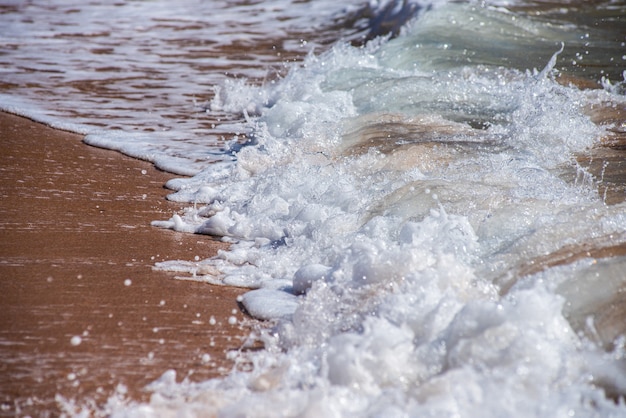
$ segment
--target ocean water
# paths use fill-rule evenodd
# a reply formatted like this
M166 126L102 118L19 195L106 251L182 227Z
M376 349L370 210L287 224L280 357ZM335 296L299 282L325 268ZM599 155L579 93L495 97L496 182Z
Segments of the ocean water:
M0 58L1 79L0 108L24 115L58 128L86 134L90 144L119 150L128 155L153 162L160 168L177 174L192 175L208 164L230 157L221 149L237 135L225 122L241 121L241 115L216 111L206 112L209 99L226 79L247 79L258 83L274 79L287 71L291 62L344 36L351 38L366 36L368 32L361 23L347 24L344 20L369 15L368 8L356 1L337 4L328 0L305 2L286 0L259 2L227 0L182 0L174 5L166 1L125 1L81 4L71 0L23 2L19 0L7 0L0 4L2 51Z
M369 2L202 2L189 0L176 7L162 1L121 3L117 6L55 6L69 27L59 34L59 21L49 18L25 41L26 12L45 15L48 6L13 6L23 11L3 13L15 50L4 53L2 108L87 134L86 142L150 160L175 173L193 175L168 182L172 200L188 203L187 211L153 222L153 226L222 237L231 248L205 260L170 260L154 267L178 272L181 279L249 288L240 305L254 320L249 340L232 356L237 365L227 377L198 383L180 380L170 371L150 386L151 401L141 404L114 396L96 413L113 416L500 417L626 416L626 205L622 177L608 181L612 166L623 164L626 123L626 3L614 1L584 2L495 1ZM109 52L74 52L72 36L79 36L79 45L111 42ZM49 63L15 65L42 50L55 51ZM614 153L596 170L583 162L598 154L598 149ZM67 401L68 413L87 413L80 399ZM30 85L25 82L44 70L53 75ZM89 96L78 87L89 80Z

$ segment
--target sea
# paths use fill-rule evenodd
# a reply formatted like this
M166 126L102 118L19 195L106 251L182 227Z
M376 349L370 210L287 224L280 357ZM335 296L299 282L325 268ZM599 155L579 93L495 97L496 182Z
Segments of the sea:
M179 378L172 369L145 389L153 395L143 403L116 394L97 408L86 399L59 399L67 416L175 417L626 417L626 2L618 0L486 0L482 1L414 0L273 0L17 1L0 3L0 109L85 135L85 142L149 161L176 176L165 185L173 191L168 199L186 204L187 210L152 222L155 227L218 237L230 246L207 259L163 261L153 268L176 272L180 279L249 289L237 300L249 319L250 334L241 349L228 354L236 364L228 375L198 383Z

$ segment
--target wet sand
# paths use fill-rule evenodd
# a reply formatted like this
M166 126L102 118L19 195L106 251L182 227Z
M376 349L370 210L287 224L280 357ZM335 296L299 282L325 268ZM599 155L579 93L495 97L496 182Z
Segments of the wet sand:
M2 176L0 183L0 308L0 416L26 415L39 416L57 416L56 394L81 401L103 402L116 390L133 399L144 399L149 395L141 389L175 364L178 379L200 380L226 373L232 366L225 352L239 347L246 330L239 324L243 317L237 306L236 297L242 290L172 279L172 274L151 270L156 261L210 256L225 244L205 236L187 235L151 227L149 221L168 218L182 206L164 200L168 192L162 185L173 176L156 170L151 164L83 144L80 136L55 130L20 117L0 112L0 169ZM237 325L229 325L229 316L237 316ZM212 315L217 323L211 326Z

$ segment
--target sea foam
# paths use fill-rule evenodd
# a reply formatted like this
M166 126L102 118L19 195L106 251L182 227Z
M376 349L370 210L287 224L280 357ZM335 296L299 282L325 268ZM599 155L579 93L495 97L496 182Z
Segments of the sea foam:
M610 92L588 92L556 83L552 75L561 45L552 41L551 54L523 69L477 58L478 62L437 60L421 55L423 35L439 29L442 19L478 19L501 34L504 50L510 37L519 40L507 30L531 31L559 41L570 28L556 29L520 16L504 33L498 27L512 16L498 9L453 4L432 9L399 39L372 43L361 49L342 44L319 56L312 56L276 85L257 87L238 83L236 93L217 96L213 106L246 112L252 143L239 151L233 170L216 172L208 169L192 178L169 184L177 189L172 199L196 204L186 213L155 225L227 237L232 247L213 258L193 263L170 261L156 266L197 275L201 269L212 272L205 281L254 288L241 302L251 315L271 321L258 329L255 335L266 349L243 356L253 369L207 383L172 385L185 396L168 397L173 388L155 387L160 395L150 406L153 410L215 408L226 415L287 416L563 416L624 415L624 407L604 395L623 387L623 344L616 339L607 353L580 322L594 303L579 294L578 280L585 280L584 263L522 275L523 267L565 246L610 237L612 245L624 245L624 205L605 206L592 177L570 182L566 174L581 170L574 157L597 143L605 130L592 122L584 109L606 100L623 106L625 99ZM623 259L615 258L603 270L622 289L623 279L614 275ZM218 395L224 404L213 404Z

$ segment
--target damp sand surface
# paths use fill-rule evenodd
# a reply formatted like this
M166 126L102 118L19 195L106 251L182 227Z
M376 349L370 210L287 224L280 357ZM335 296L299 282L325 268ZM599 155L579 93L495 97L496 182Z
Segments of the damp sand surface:
M164 199L168 192L162 185L171 177L148 164L117 153L84 145L80 136L52 129L17 116L0 113L0 171L0 231L0 387L1 415L28 414L34 416L55 415L57 394L69 399L90 399L100 403L115 393L138 400L149 396L142 388L170 369L176 370L178 379L203 380L226 373L233 367L227 358L227 351L238 349L245 331L236 299L241 290L172 279L172 274L153 270L154 263L160 260L206 258L225 245L208 237L177 233L152 227L149 221L169 216L181 207Z

